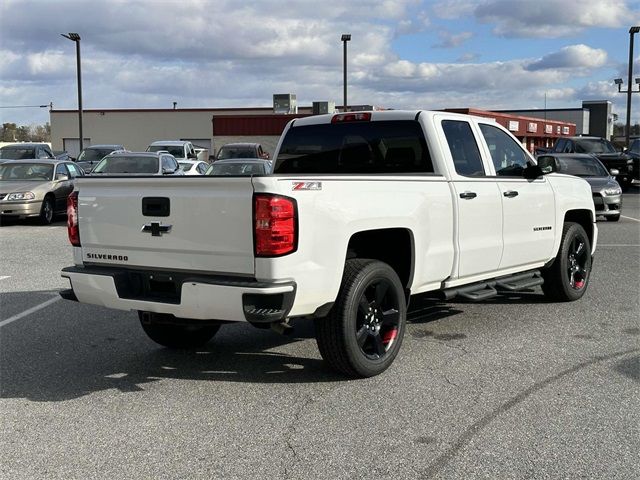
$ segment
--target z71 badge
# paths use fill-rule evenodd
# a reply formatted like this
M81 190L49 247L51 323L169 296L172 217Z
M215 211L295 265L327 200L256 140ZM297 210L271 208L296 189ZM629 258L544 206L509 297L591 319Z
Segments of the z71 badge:
M293 182L292 186L292 190L296 191L299 190L322 190L322 182Z

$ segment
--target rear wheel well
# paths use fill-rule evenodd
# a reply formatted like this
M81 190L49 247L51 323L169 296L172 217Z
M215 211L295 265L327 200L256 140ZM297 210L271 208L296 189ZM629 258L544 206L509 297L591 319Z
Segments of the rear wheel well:
M346 259L357 258L377 259L391 266L396 272L406 290L410 287L413 276L413 237L409 230L401 228L393 228L358 232L350 238L348 246Z
M591 215L591 211L587 210L570 210L565 213L564 222L574 222L579 224L583 227L589 238L590 244L593 245L594 234L593 227L593 220Z

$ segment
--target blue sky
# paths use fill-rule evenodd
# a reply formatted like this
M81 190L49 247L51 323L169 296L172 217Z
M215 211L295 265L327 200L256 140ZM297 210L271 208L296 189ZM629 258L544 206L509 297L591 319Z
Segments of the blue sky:
M349 47L349 99L351 104L372 104L391 108L432 109L455 107L507 109L543 108L545 99L549 108L578 108L583 100L611 100L614 112L624 119L627 97L617 93L613 78L627 78L629 26L640 25L640 1L548 0L350 0L294 0L55 0L2 0L0 14L0 106L53 104L55 109L77 108L74 44L59 35L64 32L77 32L82 36L83 102L86 109L131 108L171 108L174 100L183 108L270 106L272 93L296 93L301 106L321 99L342 103L342 32L353 34ZM43 123L49 119L46 108L0 108L0 122ZM632 117L640 121L640 94L633 96ZM635 42L635 77L640 77L640 40ZM34 25L34 11L42 21Z

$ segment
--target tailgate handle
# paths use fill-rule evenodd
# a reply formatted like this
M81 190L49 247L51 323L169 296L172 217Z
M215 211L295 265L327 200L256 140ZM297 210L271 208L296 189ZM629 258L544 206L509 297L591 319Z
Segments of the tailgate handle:
M142 197L142 212L143 216L160 217L166 217L170 215L170 199L166 197Z

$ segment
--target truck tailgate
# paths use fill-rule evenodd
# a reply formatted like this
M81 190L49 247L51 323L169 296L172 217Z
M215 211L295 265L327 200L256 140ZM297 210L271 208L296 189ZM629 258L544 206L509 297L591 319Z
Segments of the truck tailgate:
M110 178L102 177L79 178L75 185L79 193L78 213L83 262L87 264L141 267L151 270L162 269L193 271L220 274L254 275L252 208L253 188L250 177L206 177Z

